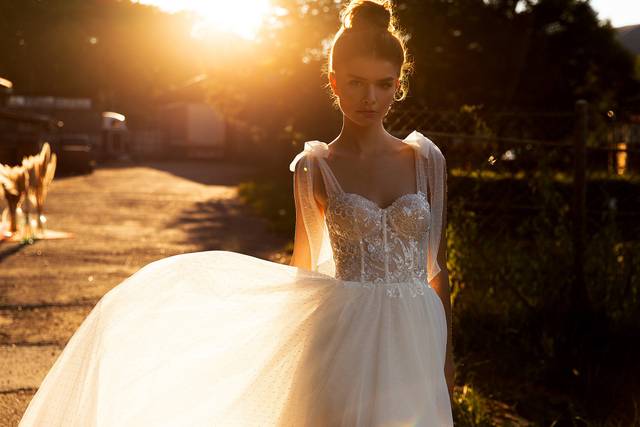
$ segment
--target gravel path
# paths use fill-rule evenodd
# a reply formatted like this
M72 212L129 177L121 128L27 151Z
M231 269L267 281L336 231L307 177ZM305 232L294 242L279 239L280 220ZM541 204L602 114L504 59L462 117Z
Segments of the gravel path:
M267 231L266 223L253 215L237 198L236 184L251 175L250 167L213 162L151 163L140 165L117 165L99 168L92 175L55 178L46 206L49 229L74 233L73 239L38 241L31 245L0 242L0 426L15 426L44 376L72 334L102 295L141 267L152 261L179 253L219 249L235 251L282 263L288 262L288 255L282 250L287 240Z

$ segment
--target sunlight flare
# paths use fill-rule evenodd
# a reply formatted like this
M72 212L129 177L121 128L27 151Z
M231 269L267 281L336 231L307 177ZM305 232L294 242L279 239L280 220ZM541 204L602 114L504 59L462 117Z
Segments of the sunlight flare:
M269 0L251 0L217 1L195 0L178 1L174 0L137 0L138 3L156 6L165 11L171 13L186 11L195 13L199 18L192 30L192 35L199 38L210 31L233 33L247 39L255 39L266 17L273 8Z

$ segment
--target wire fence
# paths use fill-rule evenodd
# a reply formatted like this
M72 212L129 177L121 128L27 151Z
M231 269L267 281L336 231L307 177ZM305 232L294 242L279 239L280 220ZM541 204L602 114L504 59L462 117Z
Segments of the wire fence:
M472 170L489 170L506 173L517 171L530 172L538 168L538 163L544 161L557 172L571 172L574 166L573 159L574 142L577 122L580 118L578 111L540 112L502 112L486 111L473 107L467 107L457 111L439 111L415 108L403 108L392 111L387 118L387 128L398 135L403 135L414 129L422 131L437 142L439 146L452 154L448 160L450 167ZM616 115L613 111L599 111L587 110L587 138L584 142L587 152L587 168L591 173L600 172L608 175L631 176L640 174L640 114L620 113Z
M617 231L613 241L624 256L624 242L633 242L628 248L636 247L640 237L640 115L627 112L597 111L584 101L577 101L574 111L542 112L503 112L487 111L474 107L465 107L458 111L438 111L414 108L400 108L390 112L386 120L386 128L401 138L416 128L435 142L447 159L448 177L449 215L463 231L481 241L467 243L494 256L498 247L514 256L519 249L524 257L533 255L540 259L542 250L567 259L570 297L580 301L588 299L586 282L590 267L586 259L594 250L594 237L612 223ZM545 292L527 294L528 290L514 288L521 302L531 301ZM462 228L460 222L462 218L473 218L473 227ZM486 259L487 268L494 268L496 260ZM553 267L553 256L545 267L540 266L538 270ZM506 259L505 264L517 264ZM501 246L508 239L509 245Z
M533 180L546 179L552 181L564 198L572 198L583 189L590 194L584 210L595 214L605 209L616 208L622 216L640 215L640 201L638 193L622 191L640 180L640 114L615 114L611 111L592 111L586 105L582 111L577 105L575 111L553 112L486 112L473 107L464 108L459 111L437 111L413 108L398 109L389 114L386 125L395 135L402 136L417 128L436 142L445 155L451 180L450 191L455 192L458 184L468 190L471 183L492 182L495 189L488 198L465 190L465 202L490 214L500 211L507 215L538 210L542 208L530 192ZM575 182L583 176L584 182Z

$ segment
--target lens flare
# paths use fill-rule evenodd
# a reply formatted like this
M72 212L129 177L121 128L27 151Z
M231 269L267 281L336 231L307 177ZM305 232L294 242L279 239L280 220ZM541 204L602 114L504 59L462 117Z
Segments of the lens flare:
M196 37L204 36L209 31L233 33L246 39L255 39L265 18L273 10L269 0L244 0L224 1L188 0L184 1L166 0L139 0L138 3L156 6L165 11L171 13L186 11L195 13L199 18L192 30L192 35Z

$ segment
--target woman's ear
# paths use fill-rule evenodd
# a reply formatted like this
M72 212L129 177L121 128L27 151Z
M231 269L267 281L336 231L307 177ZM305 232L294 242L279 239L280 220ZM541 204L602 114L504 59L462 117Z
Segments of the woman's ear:
M398 102L399 98L397 98L398 94L398 91L401 89L402 85L399 78L396 78L395 81L395 87L393 100Z

